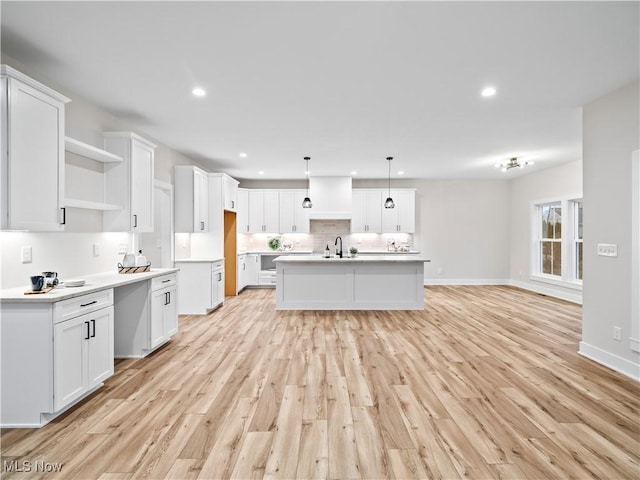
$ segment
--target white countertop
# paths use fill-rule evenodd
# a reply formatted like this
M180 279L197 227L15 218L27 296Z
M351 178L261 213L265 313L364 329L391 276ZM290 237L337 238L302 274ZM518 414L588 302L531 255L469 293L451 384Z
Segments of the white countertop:
M117 272L108 272L90 275L82 277L86 282L84 286L80 287L57 287L46 293L25 295L24 292L30 290L30 286L17 287L8 289L0 290L0 302L17 302L50 303L59 301L110 288L112 288L145 280L171 273L177 272L180 269L174 268L166 268L162 269L153 269L149 272L129 274L121 274Z
M176 260L175 259L174 263L213 263L217 262L222 261L224 260L224 256L220 258L214 259L197 259L193 258Z
M308 255L312 254L312 250L292 250L280 251L266 250L262 251L254 250L243 252L238 252L238 255L245 254L278 255L288 255L292 254L301 255L301 254Z
M385 262L389 263L398 262L430 262L430 260L418 255L412 254L402 255L398 254L392 255L367 255L352 257L346 256L342 258L334 256L326 258L321 255L307 255L285 256L281 256L275 259L274 262L289 263L326 263L324 264L364 263Z

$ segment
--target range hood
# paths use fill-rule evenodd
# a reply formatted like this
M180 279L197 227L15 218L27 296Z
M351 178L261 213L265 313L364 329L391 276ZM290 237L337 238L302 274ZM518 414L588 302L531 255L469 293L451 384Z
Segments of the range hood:
M313 206L309 211L309 218L313 220L328 220L351 219L352 215L352 177L309 177L309 191Z

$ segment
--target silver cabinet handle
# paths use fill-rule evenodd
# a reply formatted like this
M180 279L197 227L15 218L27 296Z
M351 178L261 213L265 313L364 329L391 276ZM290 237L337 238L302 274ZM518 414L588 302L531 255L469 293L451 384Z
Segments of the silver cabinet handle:
M134 219L134 223L133 227L136 228L137 226L137 214L135 214L133 215Z

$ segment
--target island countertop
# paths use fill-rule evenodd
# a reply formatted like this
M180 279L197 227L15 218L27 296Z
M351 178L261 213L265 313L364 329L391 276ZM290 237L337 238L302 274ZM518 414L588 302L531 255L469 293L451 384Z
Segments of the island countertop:
M277 257L272 261L283 263L315 263L320 264L325 263L329 263L333 264L338 263L375 263L379 262L390 263L419 262L430 262L431 260L419 255L413 254L401 255L403 254L385 255L365 255L353 257L347 256L341 258L337 256L332 256L328 258L318 255L291 255Z

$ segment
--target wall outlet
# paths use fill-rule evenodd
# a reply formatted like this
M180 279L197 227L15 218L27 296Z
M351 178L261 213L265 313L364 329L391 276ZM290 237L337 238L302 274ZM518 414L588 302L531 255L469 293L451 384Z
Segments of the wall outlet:
M23 246L21 249L21 263L31 263L32 261L32 247L30 246Z
M438 267L436 271L437 274L443 274L443 269L442 267Z
M96 257L100 256L100 244L94 243L93 246L93 256Z
M118 249L118 254L126 254L127 252L127 245L125 244L119 244Z
M613 329L613 339L617 341L622 341L622 332L621 327L614 326Z
M617 257L617 244L597 244L597 256Z

